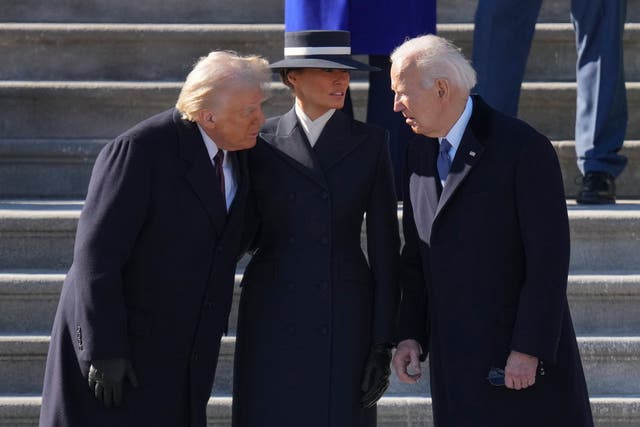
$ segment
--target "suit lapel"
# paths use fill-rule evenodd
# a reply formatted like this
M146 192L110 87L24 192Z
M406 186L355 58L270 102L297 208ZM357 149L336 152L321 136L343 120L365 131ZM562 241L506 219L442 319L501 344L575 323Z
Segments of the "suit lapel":
M294 108L292 109L280 118L275 134L265 133L260 134L261 138L276 150L290 165L322 186L326 188L327 185L315 155L307 139L303 129L298 123Z
M316 153L321 167L324 172L328 171L331 167L340 161L357 147L366 138L366 134L353 134L351 126L351 118L339 110L337 110L326 124L314 147Z
M179 150L180 157L186 161L187 165L186 178L206 211L215 230L219 234L223 231L226 220L226 209L222 195L216 183L217 177L208 155L204 142L196 124L181 119L179 112L175 111L173 118L178 130Z

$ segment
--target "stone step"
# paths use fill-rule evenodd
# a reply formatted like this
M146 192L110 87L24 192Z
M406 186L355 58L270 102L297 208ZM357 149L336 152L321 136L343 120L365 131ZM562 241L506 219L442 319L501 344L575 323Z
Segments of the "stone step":
M640 304L640 275L573 275L569 277L568 295L576 332L581 335L607 335L620 336L640 333L640 312L636 309ZM23 271L12 273L8 272L0 273L0 333L14 334L29 333L39 333L46 334L50 332L64 276L62 272L44 272ZM233 304L229 322L229 333L235 333L239 292L239 284L242 276L240 272L236 277Z
M383 397L378 404L377 417L379 427L433 427L431 397ZM590 402L596 427L637 427L640 423L640 396L621 396L607 397L591 396ZM40 396L10 395L12 396L0 396L0 426L6 426L37 427L41 400ZM207 408L207 427L231 427L231 396L210 398Z
M588 389L591 395L613 396L618 395L640 395L640 336L632 337L579 337L578 341ZM0 337L0 395L41 393L47 351L49 340L49 336L31 336L6 335ZM235 336L223 337L212 395L231 395L233 380L233 364ZM385 396L430 396L428 368L424 364L423 369L423 377L418 384L404 384L399 382L394 373L391 378L391 384Z
M51 198L84 199L87 189L94 162L100 150L108 141L107 139L16 139L12 140L0 140L0 198Z
M0 134L5 139L43 139L78 138L91 139L112 138L136 123L175 104L181 85L177 82L68 82L0 81L0 111L5 112L0 119ZM520 104L520 116L552 140L574 139L575 83L524 83ZM640 82L628 82L627 86L628 92L629 120L627 139L640 139ZM283 84L274 82L270 86L270 97L265 104L265 113L268 117L288 111L292 104L290 91ZM355 106L354 110L356 118L362 119L365 115L367 82L354 82L351 86Z
M619 336L640 335L640 274L628 274L624 275L570 275L567 292L576 333L583 336ZM25 270L12 272L0 272L0 334L49 334L51 329L65 273L60 271L50 271ZM236 330L240 284L243 268L240 267L236 276L233 301L229 322L229 333L234 334Z
M37 201L5 200L0 203L0 270L41 269L67 270L71 263L76 226L82 203L78 201ZM640 201L621 201L612 206L585 206L569 203L568 211L570 220L572 242L570 274L634 274L640 265Z
M177 0L141 0L134 2L123 0L112 0L108 3L98 0L86 0L82 2L75 0L57 0L53 2L45 2L38 0L10 0L4 6L3 13L0 17L0 22L146 22L166 23L170 22L193 23L282 23L284 18L283 0L239 0L232 2L225 0L212 0L206 3L192 2L185 2ZM437 20L444 23L457 22L473 22L477 0L450 0L437 3ZM543 4L538 18L538 22L569 22L569 2L565 0L545 0ZM640 0L627 0L627 22L640 22Z
M94 161L99 151L109 139L0 139L0 199L18 198L27 199L39 198L60 199L84 199ZM627 140L620 152L629 159L629 165L616 181L618 199L640 198L640 168L634 166L640 164L640 141ZM580 173L577 168L574 141L553 141L562 167L566 197L574 198L580 188Z
M278 24L118 24L80 23L76 24L30 23L0 23L0 54L6 61L0 72L0 80L55 80L182 81L197 58L215 49L233 50L244 54L258 53L273 61L283 57L283 26ZM538 24L525 76L526 81L575 81L575 63L576 59L575 36L571 23ZM640 81L640 23L626 24L624 40L626 81ZM439 34L454 41L470 59L473 36L473 24L439 24L438 29ZM364 73L354 74L354 78L366 78Z
M50 2L38 0L8 0L3 3L3 12L0 16L0 22L60 22L73 23L92 22L115 23L119 22L138 23L282 23L284 15L283 0L233 0L210 0L206 2L187 2L180 0L111 0L107 2L100 0L58 0Z

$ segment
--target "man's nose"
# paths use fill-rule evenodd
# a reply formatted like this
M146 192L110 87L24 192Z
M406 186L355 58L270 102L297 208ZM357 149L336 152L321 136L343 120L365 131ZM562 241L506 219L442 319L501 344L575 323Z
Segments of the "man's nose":
M396 112L400 112L404 110L404 105L396 98L398 97L394 97L393 106L393 111Z

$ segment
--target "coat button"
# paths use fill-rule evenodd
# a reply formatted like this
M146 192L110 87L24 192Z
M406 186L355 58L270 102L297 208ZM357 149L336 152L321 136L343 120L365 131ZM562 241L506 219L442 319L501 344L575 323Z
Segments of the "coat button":
M295 193L289 193L288 196L288 200L292 201L295 200L296 196Z
M319 331L321 335L326 336L328 333L328 327L325 325L324 325L320 327Z
M323 236L320 241L323 245L327 245L329 242L329 238L325 236Z
M286 328L288 334L290 335L294 335L296 331L296 329L295 324L289 323Z
M295 242L295 238L294 236L290 236L289 239L289 243L292 244Z
M329 198L329 196L328 192L325 191L321 193L321 198L325 200Z
M287 284L287 288L292 291L295 290L296 286L294 282L288 282Z

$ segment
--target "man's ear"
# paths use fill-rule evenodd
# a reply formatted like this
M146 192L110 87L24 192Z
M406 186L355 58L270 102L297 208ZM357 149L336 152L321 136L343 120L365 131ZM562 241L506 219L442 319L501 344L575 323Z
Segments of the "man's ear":
M201 125L210 126L215 126L215 121L216 123L215 117L212 111L207 109L203 109L198 112L198 121Z
M447 80L445 79L436 79L435 81L435 85L437 92L439 98L444 98L449 96L449 85Z

